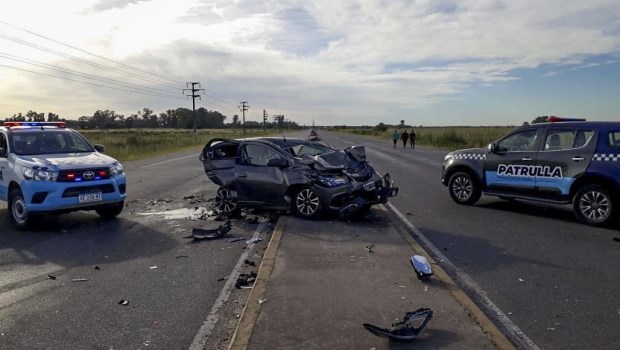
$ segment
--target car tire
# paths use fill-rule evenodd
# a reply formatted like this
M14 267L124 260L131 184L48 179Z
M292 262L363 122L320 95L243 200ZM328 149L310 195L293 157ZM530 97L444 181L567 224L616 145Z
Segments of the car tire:
M12 224L15 228L20 230L24 230L30 227L33 221L32 214L28 213L24 196L20 189L13 189L9 195L8 212L10 220Z
M293 200L293 204L296 215L302 218L307 219L314 219L318 217L321 213L322 209L322 205L318 196L316 192L313 188L309 187L301 187L295 194Z
M580 188L576 193L573 199L573 208L576 218L583 223L594 226L604 226L611 223L611 220L615 217L614 215L616 202L610 191L601 185L589 184Z
M481 196L481 189L477 181L475 181L469 172L462 171L454 173L450 178L448 185L449 193L453 201L459 204L471 205L477 202Z
M232 194L232 190L228 187L221 187L216 191L215 204L215 208L220 212L227 215L233 215L239 212L239 208L237 200Z
M95 210L97 214L101 217L105 219L111 219L117 217L122 211L124 207L124 201L111 205L108 205L100 207L96 209Z

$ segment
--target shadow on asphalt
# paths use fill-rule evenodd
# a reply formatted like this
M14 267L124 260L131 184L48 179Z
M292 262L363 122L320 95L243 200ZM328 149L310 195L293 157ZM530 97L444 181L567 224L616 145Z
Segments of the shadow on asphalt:
M170 236L138 223L121 217L110 220L102 219L95 215L86 213L78 212L60 216L42 216L39 222L29 231L19 231L12 228L9 222L6 209L2 209L0 213L0 248L10 259L0 259L0 266L15 264L37 265L47 263L51 263L66 267L112 263L127 261L150 256L154 256L173 249L180 244Z
M450 331L437 329L432 329L432 319L430 325L420 333L420 338L417 339L411 342L401 342L389 341L388 346L390 350L421 349L440 349L462 340L463 338L456 333Z

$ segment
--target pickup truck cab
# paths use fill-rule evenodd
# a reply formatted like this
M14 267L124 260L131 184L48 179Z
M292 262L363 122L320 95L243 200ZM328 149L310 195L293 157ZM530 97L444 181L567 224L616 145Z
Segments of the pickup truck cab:
M608 224L616 219L617 208L620 204L620 122L588 122L583 119L574 119L551 117L548 123L533 124L521 127L484 148L459 150L446 155L442 170L442 183L448 187L451 198L458 204L474 204L484 194L510 200L518 199L559 204L571 204L578 221L595 226Z
M7 202L10 221L17 229L26 229L33 221L35 215L41 213L51 213L60 214L78 210L94 210L101 216L107 218L115 217L121 213L126 195L126 179L122 165L114 159L102 153L104 149L101 145L92 145L77 131L67 128L65 122L5 122L0 129L0 200Z

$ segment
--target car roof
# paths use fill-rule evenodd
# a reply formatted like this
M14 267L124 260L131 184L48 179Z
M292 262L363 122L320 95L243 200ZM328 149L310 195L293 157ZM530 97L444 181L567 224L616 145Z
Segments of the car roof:
M263 141L271 143L281 148L288 148L293 147L297 145L306 143L308 140L297 138L273 137L252 137L254 138L249 138L237 139L237 141Z
M534 123L529 126L538 127L546 126L557 127L563 127L567 126L574 127L615 127L620 126L620 122L595 121L567 121L563 122L556 122Z
M74 129L66 128L61 128L53 126L32 127L30 126L23 127L19 126L15 126L7 128L5 127L0 128L10 133L31 133L45 131L53 131L68 132L72 132L73 130Z

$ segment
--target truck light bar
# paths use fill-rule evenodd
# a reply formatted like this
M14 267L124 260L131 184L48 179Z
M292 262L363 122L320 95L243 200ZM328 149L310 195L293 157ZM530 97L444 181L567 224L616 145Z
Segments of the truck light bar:
M37 127L50 126L55 126L61 128L66 128L66 122L24 122L8 121L10 122L5 122L4 121L3 126L8 128L12 127L23 126Z
M555 122L560 122L579 121L586 121L586 119L584 118L568 118L552 116L548 118L547 121L552 123Z

